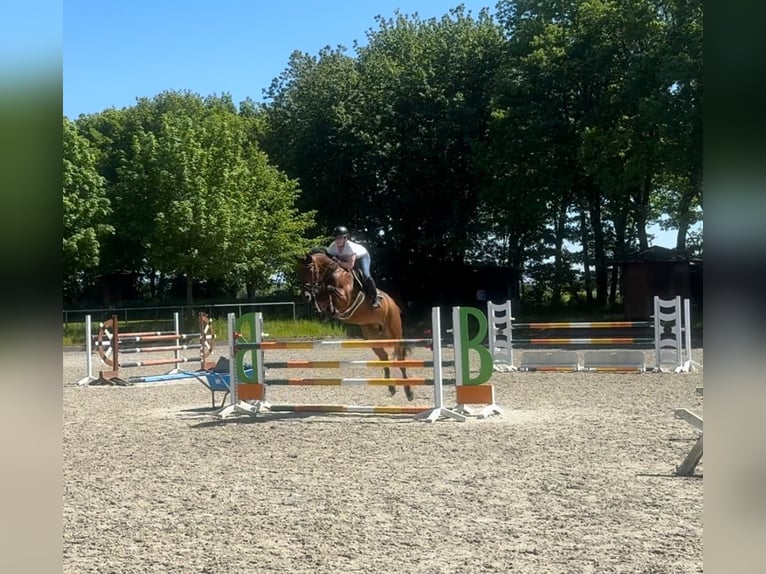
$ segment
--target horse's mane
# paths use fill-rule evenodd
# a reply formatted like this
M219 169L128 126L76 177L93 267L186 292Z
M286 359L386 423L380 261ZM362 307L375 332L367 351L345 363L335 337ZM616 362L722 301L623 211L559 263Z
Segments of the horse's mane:
M313 247L306 256L306 264L312 261L315 255L320 255L326 259L326 263L331 270L341 269L343 271L348 273L348 271L342 268L338 263L336 258L330 254L326 248L322 247Z
M353 283L354 273L346 269L339 264L337 258L328 252L327 248L321 247L315 247L310 250L305 259L305 264L312 264L316 263L320 266L326 266L329 272L333 273L337 271L340 271L342 275L347 275L351 277ZM314 255L319 255L320 257L318 261L314 262Z

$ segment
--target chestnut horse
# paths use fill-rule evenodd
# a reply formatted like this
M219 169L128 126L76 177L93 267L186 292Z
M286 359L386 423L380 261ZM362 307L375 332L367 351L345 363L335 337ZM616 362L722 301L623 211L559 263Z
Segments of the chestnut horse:
M379 307L373 309L359 280L350 272L341 267L324 249L315 248L305 256L299 270L301 284L306 298L319 314L337 319L344 323L360 326L363 339L403 339L403 332L400 308L388 293L378 290L381 299ZM405 344L401 343L385 347L373 347L372 350L382 362L390 359L386 348L393 348L393 357L397 360L404 360L408 350ZM408 400L413 400L414 396L410 386L405 386L404 390ZM391 395L396 394L396 387L390 384L388 388ZM390 378L390 367L384 367L385 378ZM406 368L400 368L403 379L407 377Z

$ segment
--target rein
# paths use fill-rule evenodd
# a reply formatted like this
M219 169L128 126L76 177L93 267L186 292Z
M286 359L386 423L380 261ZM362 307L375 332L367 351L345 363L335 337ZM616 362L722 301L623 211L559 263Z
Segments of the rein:
M332 280L336 271L343 268L335 261L329 258L324 266L323 271L312 256L310 264L312 281L311 286L311 291L314 301L315 307L319 310L317 296L323 290L328 293L330 308L334 317L341 320L345 320L352 316L365 300L364 290L360 288L357 295L344 312L338 312L332 300L333 294L337 295L341 290L333 284ZM352 287L353 293L353 284L360 282L353 272L348 272L351 277Z
M342 313L337 313L335 316L339 319L343 320L347 319L352 316L365 300L365 296L364 292L360 290L358 293L356 298L352 304Z

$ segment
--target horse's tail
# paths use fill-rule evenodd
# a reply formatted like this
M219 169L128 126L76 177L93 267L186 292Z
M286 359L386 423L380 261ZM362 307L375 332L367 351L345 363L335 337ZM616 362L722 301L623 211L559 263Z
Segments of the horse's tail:
M404 339L403 318L403 312L399 306L389 294L388 296L389 303L387 311L387 320L390 330L393 339ZM394 346L394 354L397 360L404 360L411 351L410 345L401 343Z

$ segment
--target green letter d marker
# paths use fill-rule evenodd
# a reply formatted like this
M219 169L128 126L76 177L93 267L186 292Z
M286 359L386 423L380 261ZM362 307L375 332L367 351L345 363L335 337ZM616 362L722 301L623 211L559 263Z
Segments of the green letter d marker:
M237 381L241 383L257 383L256 374L258 370L257 360L260 349L244 349L236 351L236 371ZM256 313L248 313L237 318L235 325L236 332L242 334L245 341L250 342L255 341L255 336L257 329ZM244 365L245 356L248 352L251 354L253 366L251 374L246 373Z
M476 385L483 384L491 378L493 362L492 357L488 349L480 345L487 333L488 325L486 317L480 310L470 307L459 307L460 346L462 385ZM478 353L480 361L480 371L476 377L472 379L470 375L469 360L469 349L473 349ZM469 337L468 318L470 314L478 321L479 327L478 331L474 337Z

